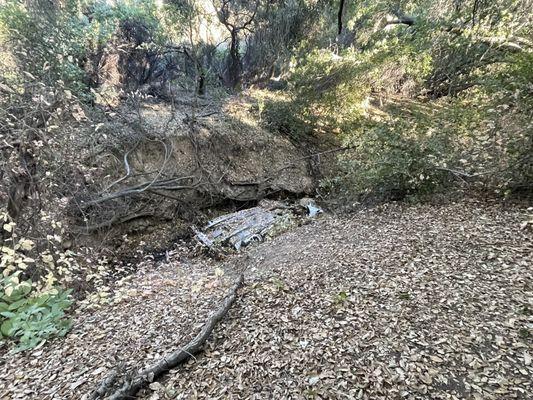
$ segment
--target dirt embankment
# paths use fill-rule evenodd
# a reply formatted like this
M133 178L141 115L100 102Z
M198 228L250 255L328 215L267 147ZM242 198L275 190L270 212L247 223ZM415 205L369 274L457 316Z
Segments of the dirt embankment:
M151 247L165 248L164 241L186 233L191 222L200 222L218 213L252 205L264 198L297 198L311 195L315 192L320 176L333 159L333 154L315 155L331 148L330 144L319 145L306 143L297 146L287 138L262 128L253 109L252 101L243 96L220 99L194 97L183 95L180 100L172 103L157 101L145 101L119 108L111 123L103 125L99 130L100 149L93 163L97 174L83 198L77 198L72 210L79 235L98 237L105 232L106 237L119 237L124 233L133 234L146 243L155 242Z
M71 200L71 215L78 234L88 236L118 228L120 232L145 234L154 231L161 238L161 232L175 232L180 222L202 218L198 211L231 205L248 206L266 197L303 197L314 193L328 157L312 155L331 148L328 144L293 143L286 137L262 128L256 101L244 93L238 96L229 96L220 87L210 86L202 96L195 96L195 86L191 78L196 74L194 62L185 48L173 48L163 54L141 45L154 41L151 32L144 26L133 21L124 21L117 29L111 40L90 58L85 67L96 94L96 101L107 109L103 122L94 124L96 130L86 142L94 156L87 163L93 167L88 174L90 183ZM113 232L106 237L120 236Z
M299 195L312 193L315 188L315 183L308 160L304 157L309 155L305 146L297 147L287 138L262 129L247 109L251 106L245 100L237 98L217 110L209 107L200 107L193 116L193 110L178 106L172 111L170 106L164 104L146 105L142 111L148 131L155 132L168 140L170 154L166 162L167 174L194 176L196 182L200 181L194 195L202 194L240 201L257 200L278 192L283 192ZM136 168L144 170L156 170L162 166L165 161L161 144L146 141L136 150ZM174 113L174 120L168 124L163 120Z

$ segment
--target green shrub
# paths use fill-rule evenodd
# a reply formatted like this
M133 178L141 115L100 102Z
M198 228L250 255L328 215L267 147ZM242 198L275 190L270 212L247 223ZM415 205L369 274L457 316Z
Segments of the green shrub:
M365 195L370 194L384 199L391 198L402 198L408 195L432 193L436 188L445 186L449 181L449 174L439 169L437 165L450 156L446 151L446 138L430 136L423 137L419 136L410 137L396 127L378 126L368 131L358 140L354 157L339 156L339 167L346 177L341 184L348 187L350 192Z
M44 5L21 2L17 0L7 0L0 10L0 50L9 51L11 57L16 61L18 74L11 74L12 85L24 86L28 79L48 87L64 87L80 98L89 100L91 97L88 86L89 80L85 70L87 62L102 52L103 48L116 34L121 23L129 21L133 27L127 34L133 36L140 35L134 28L138 28L147 33L155 44L165 42L165 33L161 30L159 21L163 17L156 13L155 3L151 1L116 2L113 6L104 1L82 2L67 0L64 4ZM5 78L10 74L0 68L0 79ZM171 14L167 12L163 15L167 17Z
M55 251L56 261L49 251L37 251L34 241L18 236L17 231L17 224L10 219L6 212L0 209L0 227L8 238L4 240L0 249L1 258L0 267L0 340L9 339L16 341L15 350L23 350L37 346L45 340L54 336L64 336L72 324L65 317L65 312L71 305L70 290L64 290L56 285L57 278L61 276L67 283L73 269L77 267L74 261L68 255ZM39 255L38 259L31 258L29 254ZM49 240L56 240L52 235ZM33 281L27 278L31 276Z
M8 0L0 10L0 30L5 41L9 44L9 48L17 61L18 67L25 73L18 76L21 84L29 78L48 86L55 86L58 81L77 94L83 93L86 89L84 82L85 75L83 70L81 61L85 55L85 47L86 24L72 8L69 1L65 9L49 6L45 10L28 6L21 2L13 0Z
M320 134L336 138L340 145L353 147L352 151L338 156L338 175L327 177L322 183L322 190L331 196L357 199L370 197L383 199L425 195L455 186L465 185L504 194L514 191L529 191L533 180L533 138L530 114L532 99L530 86L532 54L529 50L517 51L515 46L491 45L491 38L505 44L500 35L504 22L494 27L489 24L463 29L448 29L447 21L425 20L422 15L414 27L401 27L391 30L378 30L368 36L363 49L354 47L343 50L317 50L296 61L289 79L290 91L282 100L265 102L264 119L269 127L294 138Z
M165 34L160 28L160 20L162 16L157 15L156 10L155 3L151 1L119 2L112 5L107 2L100 1L96 1L90 8L92 20L89 24L87 21L87 36L95 50L99 46L105 44L112 39L120 23L126 21L136 22L146 30L150 35L154 42L164 41ZM167 10L163 15L168 18L170 10Z
M70 291L56 291L38 294L32 293L32 282L28 280L19 282L17 277L11 276L0 279L0 328L0 338L10 338L17 341L16 351L26 350L37 346L47 339L56 336L64 336L71 327L71 322L65 318L65 310L71 306Z
M306 136L312 134L312 126L306 122L298 112L298 110L294 103L290 100L281 96L276 98L272 97L264 101L263 105L260 110L260 115L266 125L271 131L276 132L288 137L292 140L297 142L301 140Z

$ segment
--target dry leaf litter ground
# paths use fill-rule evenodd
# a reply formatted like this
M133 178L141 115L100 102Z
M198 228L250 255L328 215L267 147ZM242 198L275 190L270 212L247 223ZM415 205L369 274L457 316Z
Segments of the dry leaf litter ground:
M217 327L204 352L139 395L147 399L465 399L532 399L533 292L531 279L533 246L531 228L520 225L530 217L525 208L484 204L472 201L442 206L415 206L389 205L343 217L325 216L250 249L240 262L248 264L246 285L226 319ZM216 263L193 259L190 263L174 261L156 267L146 264L125 285L125 300L96 310L82 310L76 318L74 330L65 339L53 341L42 348L26 354L6 355L0 374L0 399L80 399L93 388L117 361L125 361L124 368L144 366L195 334L211 309L217 305L235 274L235 259L227 262L224 277L217 277Z

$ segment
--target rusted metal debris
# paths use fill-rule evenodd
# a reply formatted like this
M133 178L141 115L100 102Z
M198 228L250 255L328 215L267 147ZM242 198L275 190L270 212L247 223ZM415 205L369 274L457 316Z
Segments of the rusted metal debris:
M286 224L289 219L297 217L295 211L298 207L282 206L284 205L266 207L262 205L221 216L211 220L201 231L193 227L197 240L204 246L211 248L217 245L227 245L239 250L243 247L253 242L263 241L266 235L270 232L277 226L281 224ZM313 217L322 212L321 210L312 199L307 199L304 205L301 201L299 205L309 217Z

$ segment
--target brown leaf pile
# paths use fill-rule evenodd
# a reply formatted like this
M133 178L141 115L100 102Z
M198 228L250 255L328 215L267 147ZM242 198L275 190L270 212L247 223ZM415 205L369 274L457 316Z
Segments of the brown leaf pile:
M531 230L520 225L528 217L525 208L464 202L443 206L410 206L390 205L343 217L324 217L249 250L247 282L229 315L217 328L204 353L153 385L139 396L148 399L301 399L528 399L532 393L533 295L531 276L533 248ZM191 265L168 264L139 274L129 285L145 294L126 298L122 303L79 315L74 333L27 355L8 355L0 375L0 399L22 398L51 399L82 398L115 362L113 355L127 361L125 367L147 363L188 339L222 295L229 282L230 264L223 279L198 260Z

